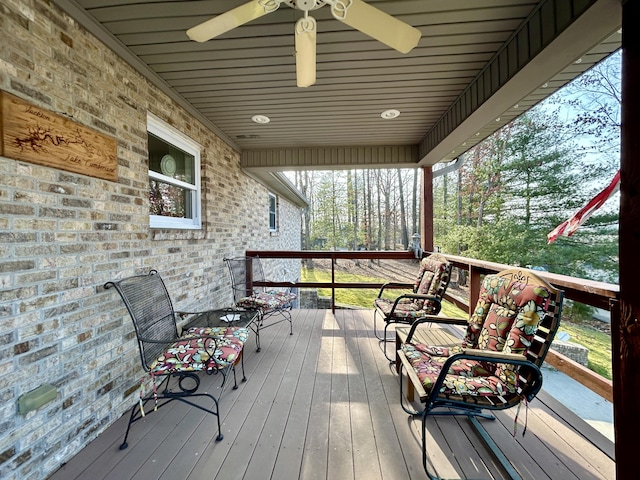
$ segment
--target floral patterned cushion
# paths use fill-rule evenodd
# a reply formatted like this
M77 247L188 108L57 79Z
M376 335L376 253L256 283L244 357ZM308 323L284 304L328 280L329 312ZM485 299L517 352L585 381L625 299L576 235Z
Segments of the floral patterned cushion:
M195 336L195 332L186 335L172 345L150 365L150 375L165 375L177 372L192 371L211 371L223 368L237 361L248 336L247 328L239 328L228 335L216 336L216 338L204 338Z
M409 299L402 299L397 305L392 318L398 319L397 318L409 320L414 320L422 317L431 312L427 309L424 309L422 304ZM374 301L374 306L384 313L385 318L390 318L391 311L393 307L395 300L391 300L383 298L376 298Z
M441 347L407 343L401 347L428 392L432 387L447 356L463 349L473 349L499 351L510 353L526 353L542 318L549 307L551 294L545 287L528 285L508 278L487 274L482 282L478 302L469 322L466 334L460 347L448 352ZM481 362L464 359L453 363L449 371L442 391L450 394L483 395L498 395L515 392L517 388L517 376L514 365L491 362Z
M233 336L245 343L248 338L249 334L248 328L244 327L222 326L217 327L191 327L182 335L182 339L189 336Z
M292 293L281 291L271 291L267 292L258 292L250 296L242 298L237 302L237 306L243 308L265 310L272 310L285 307L298 297L297 295Z
M482 363L474 360L462 359L453 363L448 371L440 392L446 395L462 395L485 396L503 395L516 392L516 385L511 383L506 379L490 373ZM427 392L431 390L440 374L444 363L449 355L442 356L434 354L443 352L437 352L437 348L423 345L414 345L409 343L402 345L402 349L424 387ZM458 353L459 349L451 349L450 354Z
M414 284L414 292L422 294L433 295L441 294L438 290L442 282L448 283L448 278L444 278L449 275L448 262L444 256L434 254L422 259L420 263L420 267L417 278Z

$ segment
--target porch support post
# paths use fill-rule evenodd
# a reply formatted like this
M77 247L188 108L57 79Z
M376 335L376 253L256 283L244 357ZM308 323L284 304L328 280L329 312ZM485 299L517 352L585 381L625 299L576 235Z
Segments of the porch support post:
M421 247L423 251L433 252L434 246L433 209L433 171L431 166L423 167L423 183L421 205L422 203L422 219L420 227Z
M637 477L638 453L640 449L640 417L638 409L640 394L640 284L637 279L640 268L640 87L640 30L637 25L640 18L640 2L633 0L623 1L622 69L621 186L619 232L619 252L620 314L612 316L613 381L616 467L618 480L629 480Z

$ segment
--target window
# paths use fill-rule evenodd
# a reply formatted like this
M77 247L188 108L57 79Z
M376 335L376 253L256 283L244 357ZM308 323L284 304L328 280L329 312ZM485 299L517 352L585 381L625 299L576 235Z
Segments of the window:
M269 227L271 232L276 232L278 229L278 221L277 210L278 204L276 195L269 193Z
M149 178L150 227L156 228L201 229L200 173L200 146L195 142L156 117L149 114L147 126L148 134Z

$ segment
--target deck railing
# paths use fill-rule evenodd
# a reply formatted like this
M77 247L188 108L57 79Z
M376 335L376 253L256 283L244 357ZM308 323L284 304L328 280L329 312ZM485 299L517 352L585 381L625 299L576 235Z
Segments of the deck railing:
M327 288L331 290L331 307L335 311L335 289L365 288L379 289L383 284L372 282L336 282L335 262L340 259L361 260L392 260L415 259L413 252L397 251L275 251L254 250L245 252L249 256L258 256L263 259L331 259L331 282L295 282L295 288ZM565 298L610 311L612 319L619 314L619 286L611 284L546 272L538 270L537 274L565 292ZM468 313L470 305L474 305L478 297L482 275L503 271L514 266L450 255L444 255L454 266L468 272L469 298L463 299L445 293L446 299ZM552 349L547 355L546 362L609 401L613 402L612 382L569 358ZM265 282L270 286L291 286L290 282Z

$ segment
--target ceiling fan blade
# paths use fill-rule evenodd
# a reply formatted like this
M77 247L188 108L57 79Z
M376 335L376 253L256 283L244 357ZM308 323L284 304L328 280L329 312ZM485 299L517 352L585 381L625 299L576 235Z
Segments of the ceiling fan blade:
M277 10L281 2L277 0L269 2L262 2L259 0L253 0L208 20L187 30L187 36L192 40L200 42L205 42L226 32L274 11Z
M344 1L331 3L331 12L336 19L402 53L407 53L417 45L422 33L417 29L370 5L360 0L346 0Z
M317 25L315 19L310 16L306 15L297 21L295 28L296 75L297 83L297 87L307 87L316 83L316 45Z

